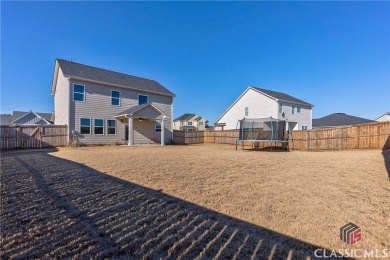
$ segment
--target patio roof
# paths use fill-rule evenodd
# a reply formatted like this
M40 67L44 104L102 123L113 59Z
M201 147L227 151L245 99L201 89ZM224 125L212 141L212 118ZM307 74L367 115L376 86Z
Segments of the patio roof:
M138 118L149 118L158 119L167 118L169 117L151 102L140 105L137 105L127 109L115 116L113 117L118 120L122 120L122 119L131 117Z

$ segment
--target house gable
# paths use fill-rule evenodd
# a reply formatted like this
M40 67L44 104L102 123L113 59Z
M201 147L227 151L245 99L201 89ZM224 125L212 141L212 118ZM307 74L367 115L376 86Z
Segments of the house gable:
M12 123L16 125L25 125L42 124L46 125L51 124L51 123L44 118L37 114L37 113L31 111L15 119Z
M230 113L234 114L234 119L233 120L237 122L238 119L242 119L245 115L245 107L252 106L252 110L257 106L268 107L260 113L267 117L272 116L277 117L276 110L276 100L268 95L265 94L258 91L252 87L248 87L229 107L217 120L215 123L216 124L226 123L224 117L230 117L229 114ZM254 117L253 111L250 111L248 117ZM230 122L229 127L231 127L232 122ZM228 129L235 129L233 128L225 128ZM230 111L235 110L234 113ZM232 119L227 120L231 121Z

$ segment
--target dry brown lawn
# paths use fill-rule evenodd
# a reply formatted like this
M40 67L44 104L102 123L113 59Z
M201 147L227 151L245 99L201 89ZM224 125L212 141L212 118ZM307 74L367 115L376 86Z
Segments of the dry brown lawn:
M10 152L2 154L2 218L3 226L1 246L6 257L19 256L30 256L29 243L35 243L35 248L46 240L32 240L34 232L39 232L39 237L58 232L64 235L69 241L50 244L48 249L35 253L35 257L54 256L112 256L129 255L139 257L175 258L179 256L191 258L198 257L210 258L229 257L247 258L251 257L298 258L308 255L313 257L313 248L320 247L329 249L350 248L374 249L379 248L390 248L390 151L296 152L276 152L238 151L232 146L204 145L187 146L105 147L62 148L49 153L41 152ZM363 228L363 240L350 247L339 239L339 228L350 221ZM16 223L12 219L18 211L29 214ZM57 223L67 223L60 231L49 228ZM39 212L46 205L51 209L43 216L36 216ZM83 242L82 246L69 246L70 240ZM87 232L76 231L87 224ZM57 219L58 209L63 213L61 219ZM115 216L123 216L117 224ZM26 230L23 221L30 225ZM125 235L126 230L134 236ZM135 200L133 204L122 204ZM103 244L108 245L109 249L104 248Z

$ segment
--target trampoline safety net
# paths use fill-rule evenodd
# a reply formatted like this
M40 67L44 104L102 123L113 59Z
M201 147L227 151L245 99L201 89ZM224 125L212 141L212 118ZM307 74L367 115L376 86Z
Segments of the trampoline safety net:
M271 117L269 118L245 118L239 121L239 141L259 141L282 142L288 142L289 136L289 130L287 126L286 120L279 120Z

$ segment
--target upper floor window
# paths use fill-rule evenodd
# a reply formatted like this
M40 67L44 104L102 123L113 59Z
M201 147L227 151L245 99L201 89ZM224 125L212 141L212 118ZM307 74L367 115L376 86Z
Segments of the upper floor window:
M203 122L199 122L199 125L203 125Z
M85 100L85 87L84 85L74 84L73 87L73 100L76 101L80 101L84 102Z
M297 106L297 113L300 113L301 111L301 106Z
M157 123L155 126L155 132L161 132L161 124Z
M249 111L248 107L245 107L245 116L248 116L249 115Z
M279 102L279 113L282 113L283 111L283 103Z
M295 112L295 105L292 105L292 114L296 113Z
M183 121L180 122L182 126L184 123L184 121Z
M111 105L114 106L120 106L120 91L112 90L111 93Z
M188 122L188 126L192 126L192 122Z
M107 120L107 133L110 135L115 135L116 133L116 120Z
M87 118L81 118L80 121L80 133L83 134L91 134L91 119Z
M94 119L94 134L97 135L103 135L104 133L104 120L102 119Z
M146 95L139 95L139 105L141 105L147 103L148 103L148 96Z
M302 126L302 130L307 130L307 126Z

